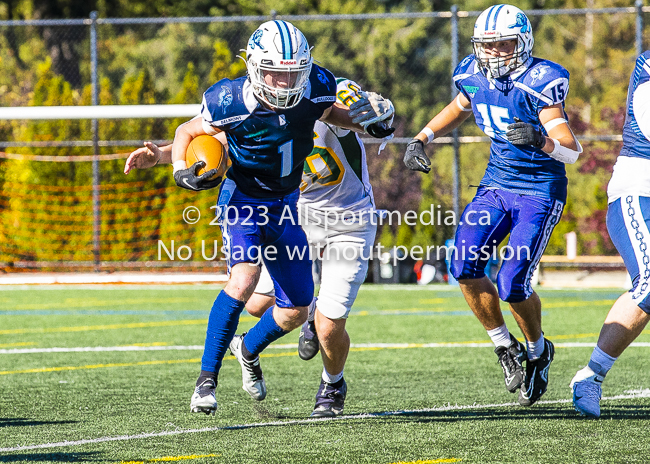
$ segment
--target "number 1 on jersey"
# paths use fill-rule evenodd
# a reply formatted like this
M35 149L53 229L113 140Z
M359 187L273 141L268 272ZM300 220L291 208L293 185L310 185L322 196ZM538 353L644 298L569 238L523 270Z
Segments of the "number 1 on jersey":
M278 151L282 155L281 166L281 177L285 177L289 175L292 171L293 167L293 140L290 140L279 147Z

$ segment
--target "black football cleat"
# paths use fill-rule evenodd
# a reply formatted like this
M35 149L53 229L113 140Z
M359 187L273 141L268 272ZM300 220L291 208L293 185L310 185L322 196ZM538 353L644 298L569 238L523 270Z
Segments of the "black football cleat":
M512 345L506 348L501 346L496 348L495 351L499 359L499 363L503 370L506 389L513 394L523 384L525 376L523 363L527 358L527 353L524 345L511 335Z

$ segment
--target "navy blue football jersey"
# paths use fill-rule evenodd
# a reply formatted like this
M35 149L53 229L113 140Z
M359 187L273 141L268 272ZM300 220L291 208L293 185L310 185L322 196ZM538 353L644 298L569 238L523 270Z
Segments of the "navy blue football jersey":
M623 130L623 140L624 144L619 156L637 157L650 159L650 140L644 135L639 126L637 119L635 115L633 101L634 93L639 86L646 83L650 80L650 51L646 51L638 57L630 79L626 107L626 118ZM643 105L648 104L645 102L639 102Z
M204 93L201 112L203 119L211 126L226 132L232 165L227 174L242 192L252 197L263 198L281 197L297 189L301 182L304 162L313 149L314 124L336 100L336 82L334 76L326 69L313 64L306 92L297 106L284 110L271 110L262 105L255 97L250 82L246 76L234 80L224 79L213 85Z
M515 122L515 117L524 122L536 125L547 136L537 114L545 107L564 102L569 89L569 73L561 66L550 61L534 58L524 70L493 80L488 80L480 71L474 56L469 54L458 66L454 72L453 79L456 86L471 103L476 122L483 132L491 138L490 158L481 185L509 190L517 193L541 196L566 201L567 180L564 164L552 158L542 150L531 146L514 145L508 142L506 136L507 126Z

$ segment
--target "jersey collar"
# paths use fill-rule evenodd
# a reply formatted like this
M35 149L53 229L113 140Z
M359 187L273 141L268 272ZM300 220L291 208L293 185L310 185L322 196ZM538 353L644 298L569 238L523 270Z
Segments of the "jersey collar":
M527 71L531 64L532 64L533 58L531 55L524 64L518 68L518 70L514 73L510 74L513 80L517 78L522 75L525 71Z
M246 79L243 85L242 90L243 100L246 107L249 113L251 113L258 107L259 103L253 92L252 85L249 79Z

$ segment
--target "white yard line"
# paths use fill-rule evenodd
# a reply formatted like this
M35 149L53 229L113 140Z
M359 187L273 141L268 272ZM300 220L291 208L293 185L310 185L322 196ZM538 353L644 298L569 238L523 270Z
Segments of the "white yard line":
M67 347L33 348L0 349L0 354L24 354L47 353L88 352L112 352L167 351L195 351L204 349L204 345L190 345L188 346L121 346L105 347L101 346L95 347ZM383 343L351 344L351 348L362 349L382 349L435 348L482 348L493 347L491 342L479 343L448 342L450 343L428 343L424 344L412 343ZM596 342L567 342L565 343L554 343L556 348L596 347ZM297 349L298 344L279 344L277 345L271 345L266 349ZM650 347L650 342L634 342L629 346L634 347Z
M0 452L12 452L42 449L72 447L100 443L118 441L125 441L206 432L214 432L254 428L287 426L311 424L317 422L325 422L341 420L361 420L388 417L409 415L432 412L439 412L498 408L518 406L518 403L500 403L502 404L468 405L447 405L438 407L414 410L403 410L340 416L333 418L325 418L255 423L218 427L208 427L196 429L186 429L158 432L152 432L133 435L126 435L79 440L19 446L6 448L0 448ZM603 397L601 401L609 401L642 398L650 398L650 389L628 391L627 394L608 397ZM570 403L571 399L539 401L536 404L561 404Z

